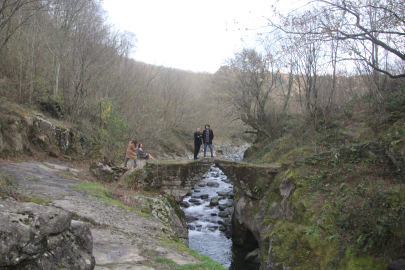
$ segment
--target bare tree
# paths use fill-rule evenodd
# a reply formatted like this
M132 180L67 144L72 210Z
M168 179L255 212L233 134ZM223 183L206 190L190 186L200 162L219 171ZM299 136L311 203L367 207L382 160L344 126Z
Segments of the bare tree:
M48 5L48 1L36 0L1 0L0 3L0 52L13 35L14 35L18 28L25 24L35 13L44 9Z
M270 55L263 56L255 50L249 49L244 49L240 52L235 54L235 58L228 60L229 68L224 68L216 75L222 77L222 84L238 117L245 123L271 139L275 136L274 123L273 124L274 116L270 114L271 99L271 92L277 88L277 81L276 77L279 73L272 62L273 60Z
M301 36L309 34L324 42L332 40L344 40L347 48L347 59L358 61L362 61L378 72L384 73L391 78L400 78L405 77L405 53L403 43L403 39L405 36L405 4L403 1L385 0L358 0L354 1L342 0L315 0L310 3L318 4L318 7L306 12L304 17L302 14L290 14L287 16L281 16L282 20L282 24L276 23L269 18L270 25L287 33ZM314 20L318 22L310 29L300 27L305 24L307 20Z

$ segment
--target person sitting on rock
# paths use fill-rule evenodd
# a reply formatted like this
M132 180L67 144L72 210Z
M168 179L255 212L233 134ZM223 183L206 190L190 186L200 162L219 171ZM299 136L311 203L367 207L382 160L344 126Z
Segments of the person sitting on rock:
M127 163L129 159L133 159L134 161L134 168L138 167L137 166L136 162L137 156L136 151L137 153L138 148L137 147L137 140L132 140L134 141L130 141L126 151L126 157L124 167L129 169Z
M139 158L148 159L154 160L152 159L154 159L150 154L146 153L145 154L142 148L142 143L140 143L138 147L138 154Z

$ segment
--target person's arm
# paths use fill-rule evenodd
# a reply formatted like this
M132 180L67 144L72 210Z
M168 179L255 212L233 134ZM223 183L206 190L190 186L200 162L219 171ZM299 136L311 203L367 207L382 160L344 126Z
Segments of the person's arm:
M214 138L214 134L212 130L211 129L212 135L212 141Z
M198 137L199 137L197 132L195 132L194 135L194 139L198 139Z

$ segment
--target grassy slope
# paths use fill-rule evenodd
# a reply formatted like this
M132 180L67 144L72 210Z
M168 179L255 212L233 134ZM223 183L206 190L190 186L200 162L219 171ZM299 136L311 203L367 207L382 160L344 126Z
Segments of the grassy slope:
M405 181L403 173L405 157L405 128L404 113L397 113L386 118L377 124L373 118L369 118L366 109L356 106L353 118L336 118L333 123L319 124L317 131L307 129L308 124L299 125L291 120L290 125L295 127L277 141L263 141L256 144L246 153L248 162L263 163L278 162L286 164L287 170L279 174L273 186L278 187L284 176L295 183L296 189L291 199L295 214L292 220L272 220L267 218L266 223L276 224L268 235L273 238L273 245L276 263L292 266L296 269L385 269L388 261L403 257L405 253ZM268 188L265 201L270 205L281 200L278 188ZM386 154L396 158L396 165Z

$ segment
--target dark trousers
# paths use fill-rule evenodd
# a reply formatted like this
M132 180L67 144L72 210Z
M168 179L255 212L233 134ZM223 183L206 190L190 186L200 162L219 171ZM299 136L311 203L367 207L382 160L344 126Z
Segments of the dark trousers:
M199 144L197 145L196 143L194 146L194 159L197 159L198 154L200 150L201 145Z
M206 152L207 144L209 146L211 153L211 157L213 157L213 151L212 144L206 143L204 143L204 157L206 157Z

